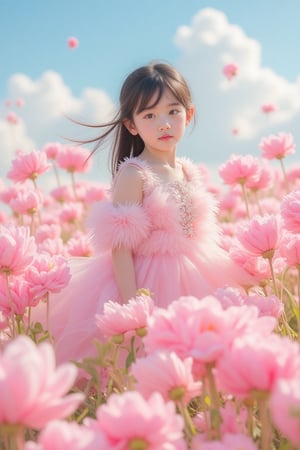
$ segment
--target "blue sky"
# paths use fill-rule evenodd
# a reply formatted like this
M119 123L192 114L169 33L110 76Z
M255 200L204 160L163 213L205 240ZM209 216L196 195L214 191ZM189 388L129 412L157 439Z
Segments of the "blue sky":
M231 23L240 25L248 35L262 43L262 64L272 67L279 74L292 81L300 74L298 55L300 46L300 0L218 0L212 1L190 0L153 0L149 1L135 0L52 0L48 2L37 0L1 0L0 5L0 98L5 99L7 80L13 73L22 72L35 79L48 69L59 71L76 96L87 85L105 89L112 97L116 97L122 80L131 69L152 59L162 58L176 64L178 51L173 42L173 37L178 27L183 24L189 24L193 15L201 8L212 7L224 12ZM71 51L67 48L66 41L71 34L79 38L80 44L76 50Z
M0 176L5 173L17 149L28 150L41 147L48 142L60 140L61 136L75 137L65 114L90 123L104 122L109 110L117 103L120 86L130 71L154 59L166 60L178 67L190 84L198 114L196 128L182 143L183 153L195 161L203 162L215 168L233 153L259 155L259 142L262 137L282 131L292 133L298 146L300 141L300 65L298 56L300 45L300 0L150 0L48 0L0 0L0 146L2 153ZM230 85L222 74L222 66L227 62L236 62L240 69L238 77ZM20 119L16 127L7 122L5 100L13 98L12 104ZM278 110L271 116L265 118L261 112L262 103L274 102ZM70 51L66 41L72 35L79 39L79 47ZM25 98L24 107L18 109L14 101L19 97ZM76 129L75 138L85 138ZM239 129L233 137L232 129Z

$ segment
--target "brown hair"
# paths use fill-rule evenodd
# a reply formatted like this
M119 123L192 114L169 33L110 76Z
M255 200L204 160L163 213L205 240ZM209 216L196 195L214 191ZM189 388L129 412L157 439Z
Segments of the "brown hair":
M139 135L132 135L127 129L124 124L124 119L133 120L134 113L139 113L149 106L154 107L158 103L166 89L170 90L176 99L184 106L187 111L192 107L192 102L190 90L184 78L175 68L168 64L164 63L151 63L135 70L126 78L121 89L119 100L119 110L111 122L93 126L93 128L108 128L101 135L93 139L84 141L84 143L96 143L92 153L97 151L108 136L114 133L113 145L111 150L110 167L113 177L116 173L120 163L128 157L136 156L140 155L144 148L144 143ZM156 95L154 103L150 105L149 104L154 95ZM86 124L82 125L91 126Z

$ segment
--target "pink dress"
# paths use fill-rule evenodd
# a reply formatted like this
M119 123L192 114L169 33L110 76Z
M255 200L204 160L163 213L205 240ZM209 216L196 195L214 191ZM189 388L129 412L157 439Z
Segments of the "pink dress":
M120 167L120 172L128 163L138 167L143 177L143 204L132 203L125 205L114 206L109 198L94 206L90 216L89 225L93 229L97 256L86 258L77 257L70 261L72 273L72 278L68 287L61 293L50 298L50 329L55 338L57 358L58 362L81 358L92 354L94 346L91 341L95 338L101 339L101 332L95 324L95 314L102 312L104 303L109 300L120 301L112 266L111 251L113 247L126 246L132 250L133 254L138 288L148 288L154 295L154 303L160 307L166 307L174 300L181 296L190 295L200 298L213 293L219 287L227 285L247 284L249 280L246 274L233 263L228 256L218 245L219 236L216 221L216 202L213 196L206 191L201 181L200 172L192 162L183 158L177 160L182 164L185 181L162 184L147 163L136 158L129 158Z

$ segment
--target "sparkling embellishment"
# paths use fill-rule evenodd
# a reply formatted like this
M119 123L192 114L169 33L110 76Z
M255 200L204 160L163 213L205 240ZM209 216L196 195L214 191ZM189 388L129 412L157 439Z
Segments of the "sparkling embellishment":
M189 191L187 184L179 181L174 181L170 187L171 193L173 197L179 205L181 219L180 221L184 235L187 237L193 237L195 233L193 222L194 217L193 210L193 203Z

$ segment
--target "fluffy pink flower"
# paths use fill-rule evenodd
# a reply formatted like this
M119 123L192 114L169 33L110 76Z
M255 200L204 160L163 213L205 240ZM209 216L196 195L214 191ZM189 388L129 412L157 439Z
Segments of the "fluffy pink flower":
M300 233L300 189L295 191L294 191L284 197L281 204L280 208L281 214L285 228L289 231L296 233Z
M252 439L247 436L243 434L226 433L223 437L221 441L214 441L204 442L196 437L192 443L191 450L258 450L258 449Z
M285 259L288 266L293 267L299 267L300 269L300 234L289 233L285 233L280 248L280 253Z
M83 204L78 202L71 202L62 206L62 208L59 214L60 221L64 223L68 223L71 224L75 223L82 218L83 214Z
M74 200L74 194L70 186L59 186L51 191L51 195L56 201L60 203L69 202L73 202Z
M157 350L173 351L182 359L192 356L196 362L193 372L199 376L205 375L207 363L215 363L222 353L228 341L227 337L229 331L227 326L226 313L221 306L215 297L209 296L199 300L194 297L182 297L170 304L167 309L156 309L153 313L148 322L148 333L144 339L145 347L147 354Z
M2 273L10 275L12 274L16 275L22 273L33 261L36 251L36 245L33 237L29 233L29 229L25 227L17 227L11 224L6 226L0 225L0 274Z
M42 243L39 244L38 248L39 252L46 253L52 255L58 255L67 256L67 253L62 239L58 237L59 238L48 238L44 239Z
M292 379L298 372L299 376L300 361L298 345L287 338L273 334L263 337L257 333L252 335L248 334L234 340L233 345L224 352L222 357L218 360L216 375L220 388L226 392L241 398L249 398L256 391L262 391L270 394L276 382L280 378Z
M12 161L12 167L8 173L7 172L7 177L13 181L22 183L29 179L34 181L37 177L47 172L50 167L47 161L47 157L45 153L37 151L32 151L32 152L25 154L22 153L18 155L18 157Z
M201 383L194 381L192 373L192 357L182 360L173 352L155 352L143 358L139 358L131 367L131 371L137 381L135 388L139 392L147 399L155 392L159 392L166 401L170 400L188 403L193 398L200 395L201 389Z
M34 214L41 208L42 204L42 194L34 190L20 190L17 197L11 200L10 205L13 211L19 214L25 214L30 215Z
M261 139L259 146L262 151L262 156L265 158L270 160L275 159L282 159L288 155L294 154L295 150L295 145L292 134L286 133L281 132L276 135L270 135L269 137Z
M23 425L30 428L39 429L45 426L50 420L64 418L73 413L83 399L83 394L76 394L66 395L74 383L77 373L76 367L72 364L65 364L56 368L53 347L48 343L43 343L37 346L26 336L19 336L12 341L8 343L0 354L0 371L2 375L0 379L0 423Z
M223 68L223 71L222 71L225 76L228 80L230 80L236 76L238 72L238 67L237 65L233 63L228 63L230 64L226 64Z
M68 240L67 245L67 251L69 255L74 256L79 256L88 257L93 255L94 251L93 244L92 246L90 237L85 234L80 232L77 232L72 235L72 237Z
M260 166L257 171L256 175L249 179L246 184L247 188L248 188L254 191L260 191L260 190L268 188L270 186L272 178L272 173L269 167Z
M76 172L81 173L85 173L90 170L92 165L92 161L90 157L90 152L86 149L82 147L74 146L64 146L61 150L57 155L56 161L58 166L62 169L64 169L70 173L74 173Z
M2 276L0 279L0 309L6 317L10 317L13 313L21 316L25 314L29 306L34 306L33 296L31 294L29 286L27 282L20 276L16 277L10 277L8 286L6 281Z
M71 276L69 267L65 258L58 255L40 254L35 257L33 262L26 272L25 277L30 286L30 290L33 296L41 299L47 293L58 293L69 283Z
M68 38L68 46L70 49L74 49L78 47L79 43L79 42L78 38L72 36Z
M300 441L300 386L299 375L291 380L287 380L283 379L278 381L274 389L270 399L270 409L272 418L275 424L282 433L297 447Z
M238 239L248 252L255 256L262 256L266 258L270 257L278 247L280 234L280 225L278 216L273 214L274 215L255 216L247 223L241 224L237 231L237 237Z
M56 420L49 422L39 435L37 443L30 441L25 443L25 450L101 450L111 450L106 439L100 432L96 432L84 426L81 426L75 422L68 422Z
M258 160L251 155L247 155L243 156L233 154L227 162L223 164L219 167L219 173L225 184L232 185L241 184L239 185L244 185L257 175L259 169L259 165Z
M276 111L276 109L277 109L275 105L271 103L266 103L261 106L261 111L266 114L269 114Z
M250 275L254 277L257 283L263 282L271 277L270 269L268 261L264 259L257 256L253 256L253 254L249 253L241 244L237 245L235 241L229 251L231 259Z
M85 422L87 426L95 430L100 430L106 437L112 449L126 449L143 448L143 446L149 450L186 450L187 446L183 438L183 420L176 412L174 402L165 403L163 399L159 393L154 393L150 398L146 400L137 392L132 391L121 394L112 394L108 399L107 403L99 407L97 411L97 420L90 419Z
M61 144L57 142L50 142L52 143L47 143L43 148L43 150L46 154L48 159L50 159L55 160L59 151L63 148L62 144Z
M277 296L271 295L266 297L262 295L254 295L246 296L244 300L244 305L253 305L257 307L259 311L259 316L271 316L277 318L279 318L284 311L284 307L283 304Z
M37 244L43 243L42 242L46 239L52 239L59 238L61 235L61 226L58 224L43 224L38 227L38 228L35 233L35 239Z
M154 303L151 297L145 295L141 295L131 299L125 304L121 304L111 301L105 303L104 306L103 314L96 315L96 322L98 327L103 335L108 337L123 334L127 332L146 328L148 320L154 309Z

